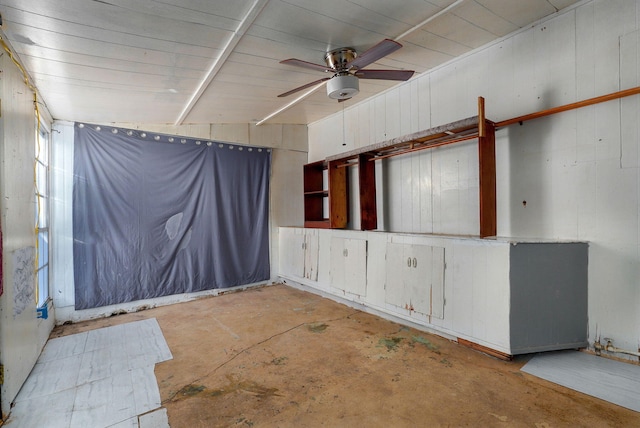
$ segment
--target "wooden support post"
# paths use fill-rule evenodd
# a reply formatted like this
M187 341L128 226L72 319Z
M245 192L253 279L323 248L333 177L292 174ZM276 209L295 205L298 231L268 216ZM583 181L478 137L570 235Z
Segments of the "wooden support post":
M478 140L479 150L479 178L480 238L496 236L497 232L496 199L496 168L495 145L495 123L484 119L484 136L479 136Z
M337 161L328 161L329 199L329 228L346 228L348 221L348 199L347 176L347 168L340 168L339 165L343 162Z
M485 125L485 101L483 97L478 97L478 133L480 137L484 137L486 132Z
M361 230L372 230L377 229L377 216L376 193L375 170L375 162L369 162L375 155L368 153L358 155L359 190L360 208L360 216Z

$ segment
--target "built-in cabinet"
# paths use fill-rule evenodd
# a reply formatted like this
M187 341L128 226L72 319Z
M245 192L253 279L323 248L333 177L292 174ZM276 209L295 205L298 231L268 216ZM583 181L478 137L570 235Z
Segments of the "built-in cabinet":
M279 239L280 254L279 261L279 270L289 272L297 277L312 281L317 281L318 277L318 259L319 251L317 231L297 228L284 228L280 230Z
M331 237L330 260L330 282L332 287L345 292L364 297L366 295L367 275L367 241L362 239L353 239L337 237Z
M497 239L495 131L497 125L484 116L484 98L478 98L478 115L411 134L334 155L304 166L305 228L327 228L317 231L317 276L309 275L306 260L282 261L279 275L288 282L352 302L377 313L415 324L502 357L534 352L582 347L587 346L587 292L588 244L583 242L563 242ZM376 210L376 191L375 162L394 156L407 155L417 151L476 139L478 146L479 237L465 237L374 232L377 227ZM348 182L358 187L361 230L342 230L348 223ZM281 260L305 245L295 240L280 239ZM357 180L348 180L348 173L356 165L358 172ZM280 228L281 236L291 233L287 228Z
M438 318L443 318L444 312L444 288L445 248L426 245L401 244L389 242L386 246L386 260L385 301L390 304L411 311Z
M345 230L280 227L280 277L287 283L355 305L371 312L432 331L502 357L542 351L587 347L587 292L588 244L583 242L565 242L509 240ZM315 247L304 246L312 235ZM296 252L305 255L292 258Z

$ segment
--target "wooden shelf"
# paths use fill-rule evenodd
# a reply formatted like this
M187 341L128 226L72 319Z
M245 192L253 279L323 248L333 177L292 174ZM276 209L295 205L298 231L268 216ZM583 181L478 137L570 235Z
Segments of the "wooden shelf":
M304 227L321 228L345 228L348 222L347 209L348 204L347 177L346 169L340 168L338 162L330 162L320 161L304 165Z
M312 196L327 197L328 195L328 191L324 190L320 190L322 191L316 191L304 192L304 195L307 196Z
M304 227L309 228L317 228L326 229L330 228L330 224L329 219L325 219L321 220L305 220L304 225Z

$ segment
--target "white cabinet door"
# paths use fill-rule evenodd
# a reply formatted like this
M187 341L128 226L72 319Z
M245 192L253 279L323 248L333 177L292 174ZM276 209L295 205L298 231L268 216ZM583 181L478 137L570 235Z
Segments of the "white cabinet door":
M387 243L385 296L386 302L398 307L439 318L444 318L444 271L445 267L444 248L424 245L419 245Z
M331 282L331 286L349 293L361 296L366 296L367 268L367 241L358 239L349 239L332 237L331 242L331 267L330 272Z
M300 229L279 228L279 268L281 274L299 277L304 277L305 258L304 243L305 236Z
M318 274L319 243L318 235L317 234L305 233L304 236L304 277L317 282Z
M280 272L284 275L299 277L317 281L318 273L318 262L319 244L318 235L301 229L287 228L280 228L279 235L280 258L279 263Z

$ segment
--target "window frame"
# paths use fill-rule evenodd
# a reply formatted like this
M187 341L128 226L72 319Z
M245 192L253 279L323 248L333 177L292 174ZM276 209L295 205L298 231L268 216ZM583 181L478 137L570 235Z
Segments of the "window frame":
M49 254L50 244L50 151L51 131L37 114L35 121L36 128L35 133L34 186L36 257L35 273L36 301L36 308L40 309L46 306L51 299L50 292L50 258Z

